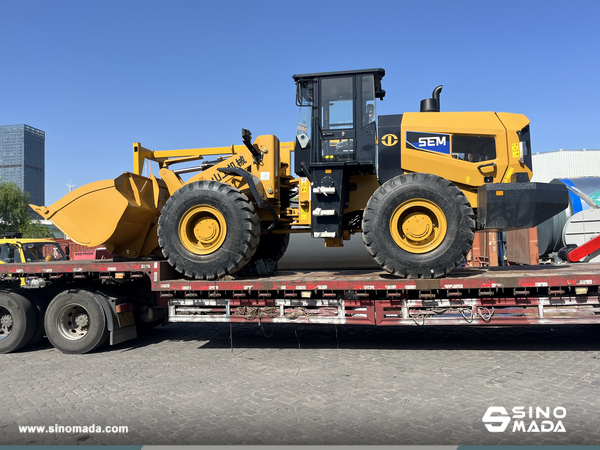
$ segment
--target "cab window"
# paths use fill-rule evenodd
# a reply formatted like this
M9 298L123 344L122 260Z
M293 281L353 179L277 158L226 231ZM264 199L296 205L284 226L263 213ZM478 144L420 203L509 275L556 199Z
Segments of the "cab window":
M495 138L491 136L463 135L452 135L452 156L453 158L469 162L478 163L484 161L488 161L496 159L496 151Z
M46 261L63 260L67 259L59 245L52 243L32 243L23 245L23 253L27 262Z
M353 128L354 124L353 117L353 110L354 94L352 84L352 77L346 77L342 78L322 79L321 104L322 104L321 127L326 130L345 129Z
M21 257L21 253L19 249L17 248L15 248L14 251L14 263L19 263L23 262Z
M376 121L376 109L375 98L374 79L373 75L363 75L362 78L362 94L363 108L362 127L364 128Z
M8 245L2 245L0 248L0 261L5 262L9 262L6 260L10 258L9 254L10 246Z

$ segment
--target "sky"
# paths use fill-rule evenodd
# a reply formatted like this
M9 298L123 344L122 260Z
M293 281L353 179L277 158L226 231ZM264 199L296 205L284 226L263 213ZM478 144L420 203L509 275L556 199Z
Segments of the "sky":
M387 71L382 83L387 95L376 111L379 115L418 111L420 100L431 96L432 89L442 83L441 111L499 111L525 114L531 121L533 153L564 149L600 149L600 96L598 82L600 71L600 0L558 0L402 1L308 0L297 2L282 0L222 1L159 0L0 0L0 125L27 124L46 132L46 205L50 205L68 192L68 183L77 187L133 170L132 142L153 150L213 147L241 144L241 128L251 129L253 136L272 133L284 141L294 140L298 112L295 103L294 74L383 67Z

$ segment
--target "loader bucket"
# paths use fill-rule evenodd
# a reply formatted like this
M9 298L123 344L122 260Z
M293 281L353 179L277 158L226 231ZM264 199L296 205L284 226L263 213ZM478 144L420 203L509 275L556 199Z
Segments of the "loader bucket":
M129 258L144 256L157 251L158 241L156 230L159 214L168 196L168 192L163 181L154 177L148 178L127 172L113 180L99 181L80 187L48 207L31 205L35 212L49 220L70 238L81 245L90 246L105 245L111 253Z

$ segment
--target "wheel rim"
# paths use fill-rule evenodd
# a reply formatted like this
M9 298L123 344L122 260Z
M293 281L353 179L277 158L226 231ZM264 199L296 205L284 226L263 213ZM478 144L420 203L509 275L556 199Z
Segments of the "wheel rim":
M12 331L13 323L13 318L10 312L4 307L0 307L0 340L7 339Z
M439 246L443 241L446 235L447 229L447 222L446 217L441 208L431 201L424 199L413 199L403 203L395 209L391 217L389 226L392 237L396 244L406 251L413 253L425 253L433 250Z
M186 249L193 253L201 255L206 255L212 253L221 247L226 238L227 230L226 222L224 216L214 207L207 205L198 205L188 210L183 216L179 224L179 235L182 243Z
M76 304L71 304L62 308L57 317L58 330L62 336L69 340L78 340L83 338L88 334L90 325L89 313L87 311L83 306Z

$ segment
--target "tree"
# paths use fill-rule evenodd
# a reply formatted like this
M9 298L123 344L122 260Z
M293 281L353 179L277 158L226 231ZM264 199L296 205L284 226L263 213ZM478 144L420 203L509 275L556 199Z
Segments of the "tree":
M37 222L31 221L22 228L20 230L22 234L23 238L35 238L33 239L42 238L54 238L53 233L46 227Z
M13 182L0 181L0 234L11 232L21 232L24 238L28 237L33 238L53 237L52 232L38 223L33 223L31 220L29 205L29 194L21 189Z
M11 182L0 181L0 233L15 232L19 231L29 223L30 219L28 211L29 195L20 189L15 183Z

